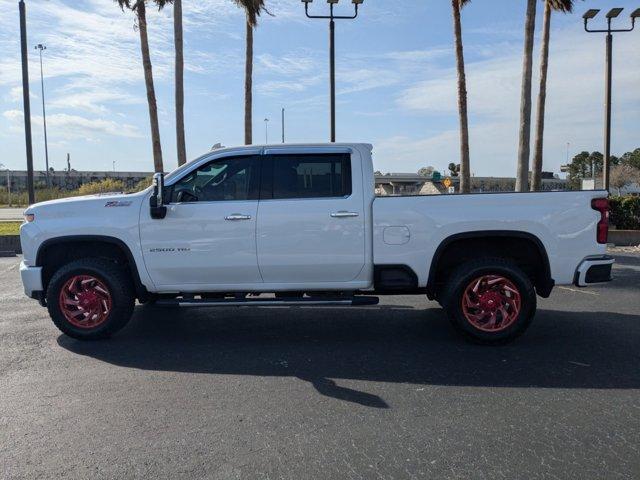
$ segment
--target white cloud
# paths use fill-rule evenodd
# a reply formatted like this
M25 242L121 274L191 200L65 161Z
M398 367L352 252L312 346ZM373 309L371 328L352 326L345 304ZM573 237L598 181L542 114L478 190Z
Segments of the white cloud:
M95 139L101 135L105 135L129 138L141 138L142 136L136 127L132 125L99 118L89 118L76 115L71 115L62 113L47 115L47 128L49 133L58 139ZM14 131L22 131L23 113L19 110L8 110L3 113L3 117L7 119L10 123L10 128ZM42 116L32 116L32 121L34 125L42 125L43 121Z
M84 110L92 113L103 114L110 112L112 109L105 105L125 105L140 104L144 103L144 98L115 90L111 91L106 90L102 91L96 90L86 90L84 91L75 91L69 94L64 94L56 96L48 105L48 109L54 110L58 109L65 110L71 109L78 110Z
M604 46L601 38L587 36L575 29L553 31L546 108L545 137L545 168L559 171L560 164L566 161L566 143L570 142L572 151L590 150L600 143L603 122L602 111L604 61L600 54ZM493 175L515 174L519 117L522 57L521 45L513 44L491 59L467 63L467 79L471 143L472 170ZM632 42L620 43L615 50L616 58L626 60L617 62L615 67L613 147L615 152L621 153L632 148L638 142L637 113L640 109L640 96L636 87L640 84L640 53ZM416 83L397 95L397 105L406 112L436 118L457 119L457 89L455 68L441 70L434 78ZM450 161L458 160L457 130L422 139L407 139L407 147L403 149L423 158L440 158L445 154ZM533 110L532 123L535 118L538 78L537 70L534 75ZM382 145L397 145L397 139L391 138ZM413 160L414 165L430 164L428 160Z

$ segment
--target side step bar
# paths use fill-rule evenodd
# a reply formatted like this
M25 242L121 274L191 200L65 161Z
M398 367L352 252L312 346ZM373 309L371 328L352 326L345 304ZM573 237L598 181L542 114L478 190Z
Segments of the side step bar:
M352 297L347 297L325 298L319 297L297 298L277 298L255 299L239 299L235 298L223 299L164 299L156 301L156 305L160 306L183 307L214 307L247 306L265 307L272 306L367 306L376 305L380 302L378 297L364 296L356 296Z

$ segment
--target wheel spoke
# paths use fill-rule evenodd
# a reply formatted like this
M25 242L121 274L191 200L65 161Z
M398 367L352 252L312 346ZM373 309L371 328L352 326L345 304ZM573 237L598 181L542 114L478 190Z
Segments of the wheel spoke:
M519 290L511 280L501 275L489 274L475 278L469 282L467 287L464 291L461 302L463 315L472 326L480 330L488 332L498 332L507 328L516 321L520 312L521 298Z
M70 324L79 328L93 328L106 321L110 313L112 306L112 299L110 291L99 279L91 275L76 275L68 280L63 286L60 291L59 300L59 306L62 313Z

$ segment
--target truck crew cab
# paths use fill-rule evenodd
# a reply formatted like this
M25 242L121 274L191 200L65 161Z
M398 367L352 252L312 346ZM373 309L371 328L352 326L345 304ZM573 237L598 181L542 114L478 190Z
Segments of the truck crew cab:
M79 197L34 204L26 210L20 236L24 255L20 270L26 294L46 306L56 326L69 336L87 340L107 337L122 328L131 317L136 300L174 306L367 305L377 303L379 294L418 294L440 302L457 330L468 338L483 343L505 343L523 333L535 315L537 295L548 297L555 284L585 285L610 280L613 259L606 255L608 205L605 191L375 197L371 144L311 144L228 148L212 151L166 175L156 174L153 187L138 193Z

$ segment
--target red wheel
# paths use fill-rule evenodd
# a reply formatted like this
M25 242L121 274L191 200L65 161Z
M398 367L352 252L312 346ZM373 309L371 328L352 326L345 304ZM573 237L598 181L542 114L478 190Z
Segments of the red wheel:
M513 340L523 333L530 324L536 309L536 294L530 278L515 264L509 260L498 258L480 258L458 266L447 279L445 287L442 292L442 303L454 327L468 339L481 344L503 344Z
M60 291L59 298L59 304L60 310L69 323L79 328L94 328L105 322L112 308L112 296L105 284L95 277L90 275L75 275L67 280Z
M108 337L125 326L132 314L135 300L134 290L128 271L114 262L100 258L85 258L73 261L59 268L51 278L47 287L46 301L49 313L55 325L63 332L71 337L83 340L92 340Z
M496 275L483 275L471 281L466 288L462 297L462 309L465 317L475 328L487 332L498 332L506 329L516 321L521 309L521 295L514 283L502 276Z

